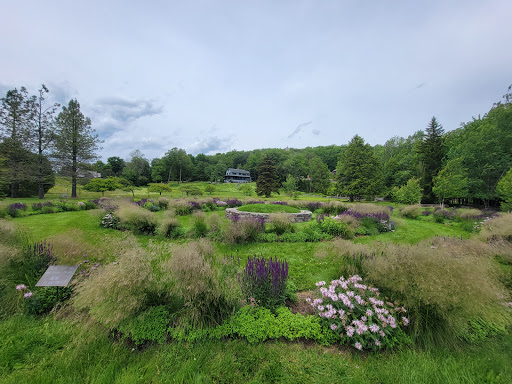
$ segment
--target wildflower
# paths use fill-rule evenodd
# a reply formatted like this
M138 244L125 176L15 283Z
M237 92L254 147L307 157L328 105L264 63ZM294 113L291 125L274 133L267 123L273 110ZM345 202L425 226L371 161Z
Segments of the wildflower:
M24 284L20 284L16 286L16 290L20 291L26 289L26 286Z
M380 330L379 326L375 324L371 324L369 327L370 331L374 333L378 332Z
M347 327L346 328L346 332L348 337L352 337L355 331L355 329L353 327L349 326Z
M402 321L405 327L406 326L409 324L409 321L407 317L402 317Z
M325 307L324 309L324 306L320 305L316 308L320 311L324 311Z
M32 292L28 292L24 294L25 299L26 298L30 298L33 294Z
M366 310L366 315L369 317L373 315L373 312L369 309Z
M380 346L381 344L382 343L378 340L375 340L375 344L376 346Z
M319 281L321 282L317 282L316 285L318 287L324 286L326 284L325 281Z
M356 347L358 350L362 350L362 347L361 343L357 342L358 343L355 343L354 347L355 345L355 349Z
M381 337L385 337L385 333L381 330L379 333Z
M337 329L338 328L336 324L332 323L331 326L330 326L333 331Z

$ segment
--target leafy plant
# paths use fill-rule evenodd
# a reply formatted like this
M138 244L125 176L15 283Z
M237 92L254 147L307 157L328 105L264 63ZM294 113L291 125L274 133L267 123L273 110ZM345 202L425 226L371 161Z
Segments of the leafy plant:
M122 334L122 338L131 340L138 346L151 342L155 342L160 344L166 341L167 337L167 329L170 319L169 320L170 314L165 306L159 305L161 306L152 307L133 318L130 318L121 323L118 329Z

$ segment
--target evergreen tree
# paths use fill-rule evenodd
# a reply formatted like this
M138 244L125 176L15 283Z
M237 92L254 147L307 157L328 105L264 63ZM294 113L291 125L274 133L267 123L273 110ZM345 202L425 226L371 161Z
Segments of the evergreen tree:
M378 169L378 164L372 148L369 144L364 144L364 139L357 135L352 138L345 150L341 154L337 167L337 189L340 194L348 196L351 202L356 198L374 196L378 192L380 184Z
M440 170L441 171L443 158L445 154L444 145L444 140L443 135L444 131L442 126L433 116L425 131L425 135L423 140L418 147L421 166L421 186L423 189L423 201L431 203L435 201L433 190L433 180Z
M37 154L38 158L37 163L37 171L38 197L43 200L45 192L45 185L48 181L49 178L53 180L53 171L49 175L44 167L45 155L53 143L55 136L55 120L54 116L59 104L56 103L48 107L45 107L44 102L44 94L49 92L48 88L43 84L39 90L39 96L33 98L35 138L37 143Z
M329 187L331 183L330 181L331 175L327 166L319 157L316 157L311 160L310 164L309 175L311 180L311 184L312 192L317 193L326 194Z
M79 167L97 158L95 153L98 148L99 140L91 126L91 122L89 118L84 116L80 110L80 105L76 99L69 101L68 107L64 106L56 120L57 130L56 135L54 156L58 161L61 169L64 174L69 174L72 179L72 190L71 197L77 197L76 185Z
M23 181L34 179L34 166L26 162L27 158L24 154L24 150L31 143L30 136L32 120L34 116L33 100L29 97L25 87L21 87L20 90L16 89L7 91L6 96L0 99L0 136L3 140L2 152L1 154L5 159L6 174L5 179L10 185L10 197L14 198L18 196L18 192L19 184Z
M258 196L270 197L272 192L275 192L279 194L279 189L280 185L277 173L277 169L270 155L266 154L260 164L258 168L258 178L256 182L256 192Z

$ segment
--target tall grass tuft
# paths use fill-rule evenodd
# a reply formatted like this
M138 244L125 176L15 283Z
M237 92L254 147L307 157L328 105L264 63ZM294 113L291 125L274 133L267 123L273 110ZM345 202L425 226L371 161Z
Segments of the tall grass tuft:
M216 262L213 246L209 241L203 239L199 241L190 243L185 246L171 245L171 258L162 264L162 274L171 278L172 284L172 294L184 301L184 308L175 321L176 325L183 327L194 326L199 327L217 325L232 314L238 308L240 300L239 292L236 288L236 283L234 277L224 276L224 279L220 279L220 269Z
M224 241L230 244L241 244L256 241L258 234L263 233L265 230L264 220L261 218L248 218L244 219L240 219L229 223L229 226L224 233Z
M503 326L511 320L506 314L501 303L505 293L492 264L487 245L478 241L437 238L433 241L416 245L388 245L381 248L382 255L367 260L365 266L369 279L382 287L383 291L402 302L410 311L412 336L421 344L436 344L442 341L452 341L466 331L469 319L480 319L486 323Z
M77 287L77 294L74 300L74 305L77 309L88 311L93 318L112 329L116 328L124 320L134 316L146 307L153 296L159 293L155 279L151 269L151 254L137 246L135 238L130 237L125 240L125 246L118 260L99 269Z
M134 231L135 234L150 235L154 234L156 229L157 223L155 218L154 213L147 210L139 207L133 204L126 204L121 206L117 209L115 213L119 218L123 226Z
M270 215L270 222L272 227L272 231L276 233L277 235L281 235L286 232L294 232L294 227L292 223L288 214L284 213L275 213Z

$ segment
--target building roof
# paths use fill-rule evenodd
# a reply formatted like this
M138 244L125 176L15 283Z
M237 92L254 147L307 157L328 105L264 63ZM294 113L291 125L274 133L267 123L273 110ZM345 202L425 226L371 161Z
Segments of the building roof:
M242 169L228 168L226 172L226 173L231 172L241 173L245 173L249 174L249 171L244 170Z

